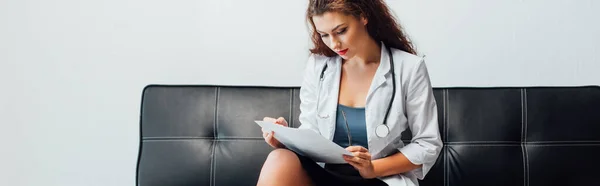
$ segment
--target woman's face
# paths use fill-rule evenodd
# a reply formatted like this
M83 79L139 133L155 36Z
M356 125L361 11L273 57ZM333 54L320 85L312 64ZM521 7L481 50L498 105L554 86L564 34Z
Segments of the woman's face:
M353 16L335 12L327 12L312 18L317 31L320 35L323 42L332 50L345 59L352 58L361 48L361 44L362 44L368 41L369 37L368 33L366 29L367 20L363 18L359 19Z

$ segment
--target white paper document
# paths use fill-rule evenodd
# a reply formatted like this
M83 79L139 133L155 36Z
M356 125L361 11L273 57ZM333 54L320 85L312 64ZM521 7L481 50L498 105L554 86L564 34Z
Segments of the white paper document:
M286 127L271 122L263 121L254 121L267 132L274 131L274 137L289 149L297 153L310 158L316 162L326 163L343 164L347 163L343 158L343 154L354 156L350 152L319 134L309 129L301 129Z

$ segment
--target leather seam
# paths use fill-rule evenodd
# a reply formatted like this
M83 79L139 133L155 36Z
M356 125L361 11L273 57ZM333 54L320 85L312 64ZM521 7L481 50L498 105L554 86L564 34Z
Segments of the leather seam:
M219 139L214 141L262 141L265 139L263 138L223 138Z
M527 138L528 118L528 114L527 109L528 111L527 96L527 90L525 89L523 89L523 113L524 119L523 117L523 122L524 128L523 126L524 133L523 138L523 142L527 143Z
M517 141L458 141L454 142L447 142L447 144L522 144L521 142Z
M600 140L592 140L588 141L539 141L525 142L525 144L555 144L559 143L572 144L580 143L583 144L596 143L600 143Z
M522 154L523 170L523 185L526 186L527 186L527 164L526 151L526 147L523 145L519 146L521 147Z
M289 125L288 127L296 128L294 127L295 125L294 120L293 116L294 116L293 110L294 106L294 89L291 89L290 92L290 110L288 120L289 120L288 125Z
M600 143L595 143L597 144L528 144L528 146L537 146L535 147L544 146L565 146L569 147L582 146L600 146Z
M145 141L150 141L167 140L194 140L196 139L200 140L204 139L211 140L215 139L212 137L145 137L141 139Z
M525 186L529 186L529 161L527 147L525 146L523 146L524 161L525 165L524 165L525 170L524 174L525 178L524 177Z
M494 144L476 143L457 143L459 144L454 143L452 144L446 144L449 146L471 146L488 147L495 147L499 146L510 147L518 147L522 146L522 145L518 143L510 144L511 143Z
M219 101L220 87L216 87L215 94L215 106L214 123L214 134L213 134L215 139L218 139L218 109Z
M216 143L219 141L213 141L211 149L212 149L211 156L211 172L210 176L211 176L210 180L210 184L211 186L215 186L216 185L215 181L216 173L215 168L216 170L216 165L215 161L216 161L215 153L216 147Z
M249 141L260 140L264 140L264 138L260 137L225 137L217 139L209 137L162 137L158 138L144 138L143 140L144 142L155 141L175 141L182 140L180 141L187 140L207 140L226 141L236 140L241 141L247 140Z
M480 143L495 144L499 144L503 143L508 144L528 144L526 145L533 144L600 144L600 141L596 140L592 140L590 141L536 141L530 142L510 141L464 141L446 142L446 144L469 144Z
M169 139L214 139L214 137L210 137L192 136L161 136L159 137L144 137L143 140L152 140Z
M520 92L521 100L521 134L521 143L524 143L525 141L525 134L526 136L525 129L525 114L526 110L525 106L524 91L525 90L521 89L521 94Z
M444 139L445 137L446 142L448 142L448 138L449 138L448 134L449 122L449 116L448 112L449 104L449 95L448 90L447 88L444 92L445 95L443 95L444 99L444 115L445 119L444 127L443 129L445 134Z
M523 155L523 169L524 179L523 181L525 186L528 186L529 175L528 174L528 166L529 168L528 161L527 148L525 144L526 144L527 128L527 118L526 89L521 89L522 119L522 136L521 140L522 140L521 146Z
M443 166L444 172L444 178L443 176L444 181L444 185L447 186L449 185L449 180L448 176L449 172L448 170L449 168L448 163L449 165L448 158L448 148L447 145L444 149L444 155L443 153L444 163L444 168Z
M528 143L527 138L528 131L527 133L528 125L528 108L527 93L527 89L524 88L523 91L523 100L524 125L524 129L523 142L527 144ZM524 147L525 161L526 162L525 167L526 175L526 186L529 186L529 178L530 180L529 173L529 159L527 149L527 147Z
M450 143L445 145L450 146L568 146L600 146L600 143L589 143L585 144L577 143L564 143L546 144L542 143L534 144L528 143L524 144L516 143L494 143L496 144L490 143Z
M216 170L216 159L215 155L216 145L217 141L213 140L212 142L211 163L211 170L210 185L212 186L216 185L215 181L216 173L215 168ZM219 101L220 87L216 87L215 92L215 106L214 123L213 121L214 129L214 138L212 139L218 139L218 111Z
M448 112L449 104L449 98L448 89L444 89L442 97L443 97L444 106L444 120L443 127L444 137L445 141L444 146L446 146L444 154L444 168L443 166L444 172L444 185L449 186L449 167L448 148L446 145L448 141L448 136L449 116Z

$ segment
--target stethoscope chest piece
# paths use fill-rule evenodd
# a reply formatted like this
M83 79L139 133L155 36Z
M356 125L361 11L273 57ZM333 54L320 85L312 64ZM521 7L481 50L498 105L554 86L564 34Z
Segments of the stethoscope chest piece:
M389 133L389 127L388 129L387 125L381 124L376 127L376 131L375 132L377 136L381 138L386 137Z

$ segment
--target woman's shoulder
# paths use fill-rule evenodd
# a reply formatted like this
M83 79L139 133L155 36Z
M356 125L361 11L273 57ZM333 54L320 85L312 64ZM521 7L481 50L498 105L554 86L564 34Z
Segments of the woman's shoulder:
M307 69L305 69L311 72L309 73L316 73L321 71L317 71L321 69L325 66L325 65L329 63L329 61L335 61L335 56L333 57L329 57L324 55L311 53L310 55L309 53L308 61L306 65Z
M327 62L328 61L332 60L336 58L336 56L330 57L320 54L311 53L310 55L309 53L309 63L314 63L316 65L321 64L321 65Z
M394 58L395 63L400 63L402 64L398 66L403 66L404 68L408 67L408 69L412 69L411 67L419 66L422 63L424 63L424 57L422 56L416 55L399 49L393 48L392 49L392 55Z
M395 66L394 68L396 72L401 78L401 82L403 86L408 85L413 81L421 79L429 79L429 76L425 62L425 60L423 56L416 55L408 52L397 49L393 49L392 54L394 58L394 62Z

